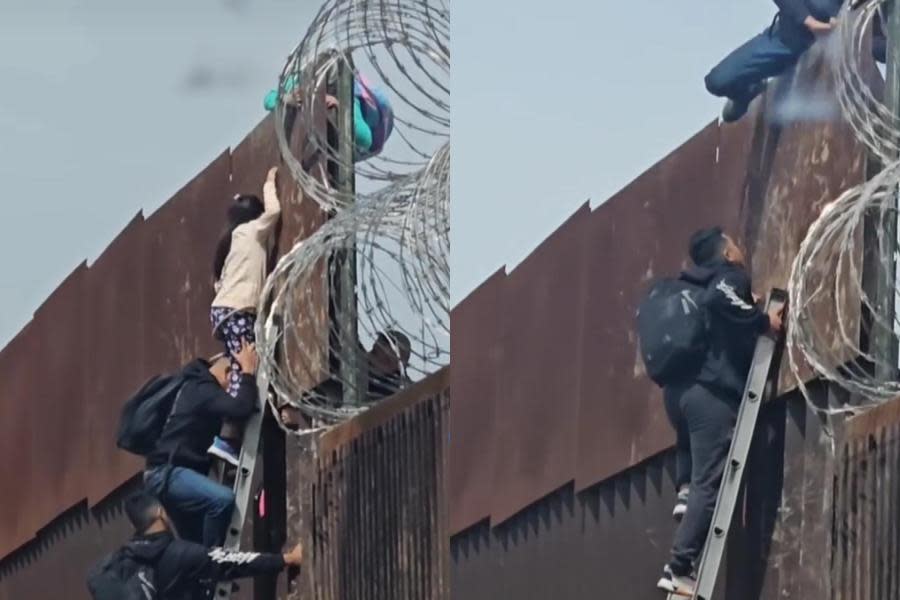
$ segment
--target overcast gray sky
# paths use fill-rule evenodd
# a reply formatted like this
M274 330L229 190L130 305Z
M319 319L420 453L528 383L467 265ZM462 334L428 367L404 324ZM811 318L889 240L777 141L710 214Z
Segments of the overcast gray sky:
M288 0L156 0L148 3L129 0L2 0L0 7L0 174L4 231L0 239L0 256L5 257L0 284L0 347L23 326L43 300L81 260L96 257L140 208L149 214L228 146L237 144L263 116L262 97L276 81L286 56L300 39L318 8L319 2Z
M451 293L454 305L504 263L512 268L584 201L602 202L714 118L720 110L720 101L706 94L702 78L720 58L769 24L777 8L771 0L645 0L640 2L601 0L521 0L516 3L456 0L452 6L453 121Z

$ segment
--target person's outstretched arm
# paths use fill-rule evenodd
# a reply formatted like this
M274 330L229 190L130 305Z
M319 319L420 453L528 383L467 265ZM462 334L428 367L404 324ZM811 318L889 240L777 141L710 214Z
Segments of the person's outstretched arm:
M248 417L255 411L258 401L258 390L255 376L258 366L258 356L255 349L255 345L243 340L241 350L234 355L241 369L242 374L238 391L234 398L218 385L213 383L207 384L212 395L208 405L209 412L220 417L240 420Z
M300 566L302 562L302 548L299 544L290 552L281 554L229 551L219 548L207 548L201 545L178 539L177 544L179 570L186 581L222 581L278 573L287 566Z
M281 205L277 194L276 179L278 167L272 167L269 171L265 182L263 186L263 196L264 212L256 221L259 232L262 237L267 237L277 223L281 213Z

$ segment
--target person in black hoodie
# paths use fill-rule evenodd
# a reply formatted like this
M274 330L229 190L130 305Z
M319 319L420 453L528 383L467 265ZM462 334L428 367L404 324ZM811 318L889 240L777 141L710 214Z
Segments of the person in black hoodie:
M836 24L835 18L841 7L841 0L774 0L779 9L772 25L731 53L709 72L704 81L707 89L712 95L728 98L721 117L724 122L738 121L747 111L752 100L764 90L766 79L779 75L796 64L799 59L813 44L817 38L828 34Z
M125 503L125 511L135 530L135 535L125 547L125 552L140 563L153 566L155 572L157 596L160 600L191 600L204 598L217 582L278 573L287 566L299 567L302 562L302 548L299 544L291 551L285 554L271 554L247 552L232 552L217 548L211 548L178 538L175 534L169 517L162 505L154 496L141 492L128 498Z
M690 256L695 266L681 274L682 279L706 289L704 302L709 320L708 353L698 371L686 374L682 381L664 388L665 411L676 430L678 439L687 444L690 452L690 492L687 496L686 511L677 530L669 563L665 567L657 586L671 593L691 595L694 583L692 572L704 545L712 517L737 414L759 334L782 329L781 314L775 310L768 314L761 309L751 291L751 280L744 267L744 256L733 240L717 227L697 231L690 240Z
M237 397L228 394L230 358L223 354L209 360L197 359L187 365L181 373L184 381L176 397L172 410L153 452L148 455L144 477L145 487L160 498L172 516L178 529L185 538L211 546L217 546L224 542L234 503L234 495L231 489L209 479L210 459L206 451L220 430L224 419L245 420L257 409L258 397L255 375L258 360L254 345L245 343L235 357L242 371Z

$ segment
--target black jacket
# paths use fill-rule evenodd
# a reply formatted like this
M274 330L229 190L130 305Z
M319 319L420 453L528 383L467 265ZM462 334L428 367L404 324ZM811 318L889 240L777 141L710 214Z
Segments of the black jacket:
M147 458L147 468L166 464L172 454L172 465L189 468L205 474L211 465L206 451L220 430L225 418L239 420L248 418L256 408L258 397L255 378L250 375L243 375L237 397L230 396L219 384L209 371L209 363L200 358L186 366L182 372L185 381L177 396L173 409L154 450Z
M805 19L810 16L822 22L827 22L838 15L841 5L841 0L773 0L780 10L775 28L782 40L790 46L798 47L806 47L814 43L815 37L804 24Z
M742 396L758 336L769 329L769 317L753 300L749 275L743 268L724 263L713 267L695 267L681 274L683 279L694 284L706 287L705 303L709 316L709 345L705 361L695 380L714 391L722 392L736 401Z
M126 546L126 551L139 561L155 566L156 584L160 600L186 600L197 597L201 591L220 581L277 573L285 567L283 555L246 552L231 552L216 548L210 549L198 544L176 538L169 532L134 537Z

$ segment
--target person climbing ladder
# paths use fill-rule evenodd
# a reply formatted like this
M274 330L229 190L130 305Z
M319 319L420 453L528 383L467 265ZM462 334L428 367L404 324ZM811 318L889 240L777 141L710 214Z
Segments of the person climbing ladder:
M237 195L228 210L228 226L217 244L213 266L216 294L209 312L215 337L224 344L226 353L231 357L228 393L237 396L241 380L241 368L235 358L245 340L251 343L255 342L256 307L266 279L268 259L273 242L273 233L281 212L276 185L278 167L272 167L263 186L263 202L256 195ZM237 423L227 421L209 449L210 454L237 466L239 452L240 428Z

